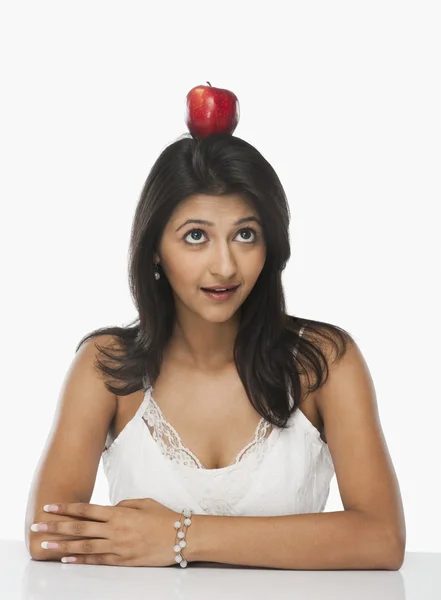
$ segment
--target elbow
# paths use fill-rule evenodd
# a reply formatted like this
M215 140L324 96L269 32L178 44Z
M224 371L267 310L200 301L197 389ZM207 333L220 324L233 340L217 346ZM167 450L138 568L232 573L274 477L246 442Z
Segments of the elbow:
M24 538L25 542L26 549L31 559L36 560L42 560L41 553L40 551L42 550L40 541L37 542L35 538L36 536L29 531L29 525L27 521L26 521Z
M26 536L25 541L27 551L31 559L39 561L49 560L48 559L50 553L46 551L41 548L41 541L42 541L41 537L37 535L35 538L30 536Z
M393 568L390 570L399 570L403 566L405 559L405 544L399 547L394 556Z
M400 570L404 562L405 555L405 551L401 553L395 553L390 555L386 561L385 570L393 571L397 571Z
M386 569L389 570L396 571L400 570L403 565L405 558L406 539L405 536L394 535L390 537L390 543L388 546L388 550L386 558Z
M27 548L28 553L31 559L39 561L46 560L47 560L47 553L45 556L43 553L40 542L38 542L38 544L34 541L30 542L27 542L26 546Z
M394 571L400 570L405 560L406 540L406 528L405 523L398 526L376 520L374 522L370 516L368 519L369 524L368 529L369 548L370 562L371 564L369 568Z

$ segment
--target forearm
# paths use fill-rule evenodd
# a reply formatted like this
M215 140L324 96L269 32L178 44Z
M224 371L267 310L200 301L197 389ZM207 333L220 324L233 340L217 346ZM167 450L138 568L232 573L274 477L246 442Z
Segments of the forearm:
M356 511L346 511L315 513L270 517L215 516L194 514L187 535L187 547L184 552L187 561L202 561L273 568L306 570L353 569L377 569L398 570L401 565L400 551L383 526L374 522L365 515Z

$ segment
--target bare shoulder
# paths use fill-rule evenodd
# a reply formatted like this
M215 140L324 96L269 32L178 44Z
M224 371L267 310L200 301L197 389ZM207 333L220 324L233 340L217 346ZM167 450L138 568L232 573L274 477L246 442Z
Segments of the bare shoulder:
M320 390L311 390L311 386L316 387L317 381L317 375L310 369L306 367L299 372L301 387L301 410L316 428L320 433L322 440L327 443L326 433L325 429L319 401L319 394ZM318 349L318 353L314 353L317 358L324 373L330 370L330 366L338 359L339 351L342 347L342 341L335 339L330 340L324 335L317 331L312 327L307 326L302 328L302 337L312 344Z

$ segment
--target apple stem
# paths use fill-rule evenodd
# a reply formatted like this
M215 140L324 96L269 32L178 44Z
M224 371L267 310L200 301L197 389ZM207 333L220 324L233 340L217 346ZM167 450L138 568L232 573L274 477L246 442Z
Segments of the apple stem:
M212 87L211 83L207 81L207 83L210 84L208 85Z

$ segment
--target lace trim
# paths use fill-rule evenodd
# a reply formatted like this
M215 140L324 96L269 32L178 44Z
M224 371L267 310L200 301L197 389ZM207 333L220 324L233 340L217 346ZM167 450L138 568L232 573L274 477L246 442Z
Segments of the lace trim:
M156 402L150 392L149 401L142 417L148 428L154 440L158 445L162 453L165 457L178 465L207 470L202 464L194 453L182 443L180 436L174 428L165 418ZM265 448L264 443L268 438L272 430L269 431L271 424L262 417L257 426L253 438L238 454L233 462L227 466L231 466L241 461L245 458L252 456L257 459L264 452Z

